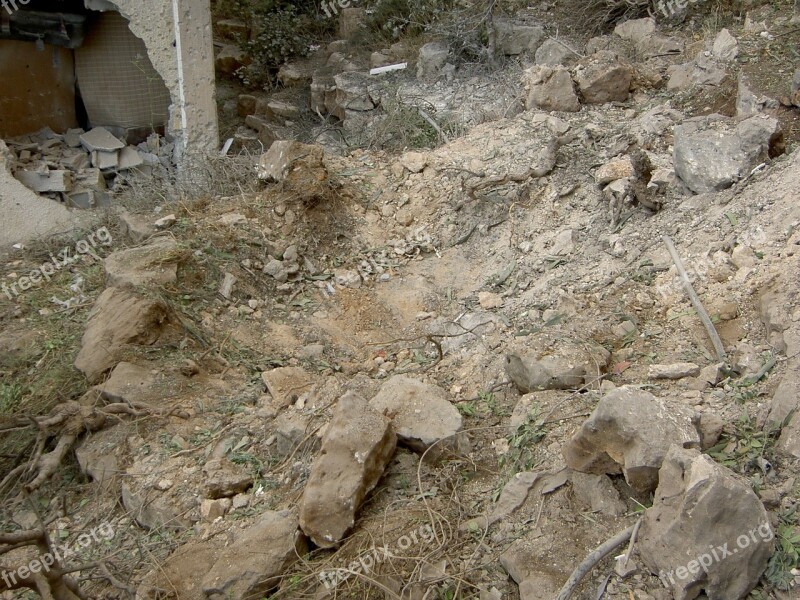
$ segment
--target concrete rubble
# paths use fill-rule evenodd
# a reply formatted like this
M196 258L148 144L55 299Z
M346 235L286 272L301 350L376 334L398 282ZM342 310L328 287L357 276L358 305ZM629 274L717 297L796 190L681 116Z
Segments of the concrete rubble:
M127 145L104 127L96 127L87 132L82 129L69 129L65 134L57 134L46 127L37 133L5 140L9 150L10 158L9 165L15 178L32 191L61 202L68 207L85 209L110 206L116 179L122 174L138 173L149 176L155 168L171 169L172 164L173 144L167 144L155 134L137 146Z

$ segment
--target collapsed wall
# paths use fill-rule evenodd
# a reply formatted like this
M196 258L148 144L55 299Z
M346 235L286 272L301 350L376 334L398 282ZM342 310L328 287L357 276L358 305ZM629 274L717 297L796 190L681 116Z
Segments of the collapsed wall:
M180 162L187 155L209 153L218 147L218 129L215 96L213 45L210 10L208 0L123 0L84 0L88 9L98 11L117 11L128 20L130 31L143 41L150 61L168 89L171 102L166 133L176 141L176 162Z

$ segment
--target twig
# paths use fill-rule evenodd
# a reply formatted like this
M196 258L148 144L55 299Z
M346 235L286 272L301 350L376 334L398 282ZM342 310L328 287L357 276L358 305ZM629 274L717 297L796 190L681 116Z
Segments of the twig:
M421 117L431 125L437 132L441 138L444 143L449 143L450 141L449 137L447 136L441 128L431 116L421 108L417 108L418 111Z
M626 542L630 539L637 525L633 525L602 544L585 558L576 568L559 593L556 600L569 600L576 588L587 574L600 562L617 548Z
M711 340L718 358L720 362L726 362L726 354L721 340L708 314L704 308L689 279L680 257L672 241L669 236L665 235L662 238L666 245L678 272L683 286L702 322Z

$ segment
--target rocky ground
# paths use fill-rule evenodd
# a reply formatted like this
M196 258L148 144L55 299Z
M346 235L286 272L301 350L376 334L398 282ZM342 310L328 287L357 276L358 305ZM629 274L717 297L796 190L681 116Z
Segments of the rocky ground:
M320 110L344 117L343 136L374 133L390 116L389 98L409 98L441 127L433 149L395 152L342 148L328 124L317 130L319 145L279 141L257 161L248 180L222 194L107 215L87 247L88 234L20 251L5 264L3 281L17 290L0 297L0 400L2 407L3 572L24 579L18 568L55 547L66 547L47 586L70 577L91 597L181 598L601 598L649 600L798 597L800 423L797 419L800 325L800 159L795 152L797 121L789 46L798 44L787 7L759 9L726 32L694 36L642 19L600 38L551 43L555 33L520 17L501 44L510 55L503 81L451 69L430 46L412 71L376 81L356 71L334 80L337 90L308 87ZM76 259L25 289L20 279L66 245ZM785 71L780 90L754 77L761 55ZM273 107L248 135L269 140L276 124ZM692 303L668 247L671 240L699 302ZM591 555L598 559L571 590L564 589L575 568Z

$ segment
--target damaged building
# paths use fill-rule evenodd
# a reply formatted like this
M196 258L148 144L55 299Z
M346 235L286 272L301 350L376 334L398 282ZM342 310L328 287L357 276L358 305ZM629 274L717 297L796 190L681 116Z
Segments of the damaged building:
M217 151L218 139L210 6L206 0L8 0L0 4L0 187L0 242L4 245L39 235L69 228L77 219L74 209L109 205L115 177L135 169L146 176L150 169L185 165L191 157Z

